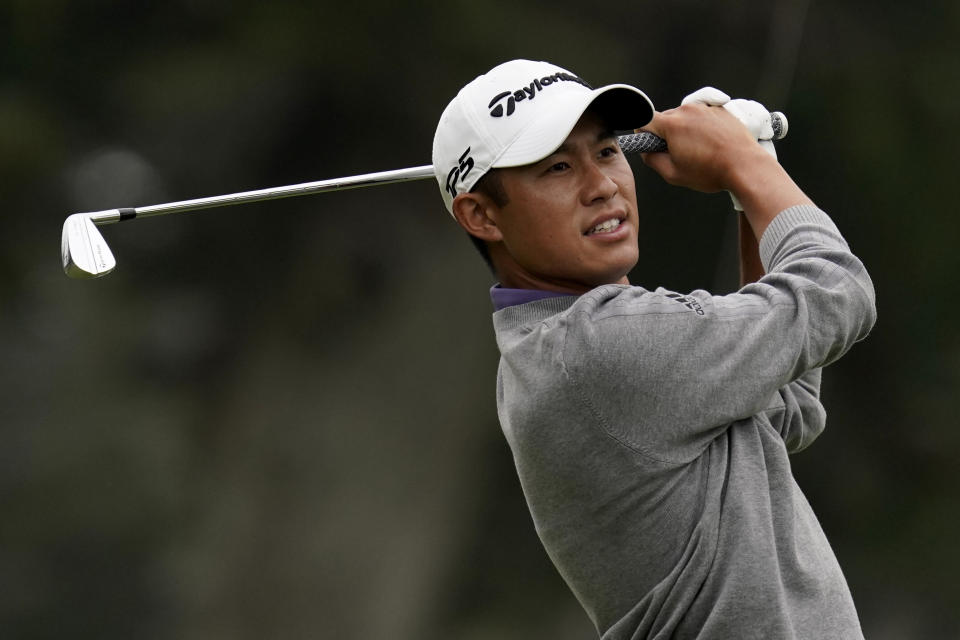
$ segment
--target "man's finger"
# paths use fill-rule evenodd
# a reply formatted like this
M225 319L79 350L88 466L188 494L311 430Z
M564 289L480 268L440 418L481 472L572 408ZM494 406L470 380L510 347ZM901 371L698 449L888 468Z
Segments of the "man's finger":
M634 133L648 132L656 135L662 138L664 137L661 129L660 128L660 121L663 115L658 111L654 111L652 119L643 127L634 130Z
M720 106L725 104L731 100L730 96L722 91L713 87L708 86L700 89L688 95L682 100L681 105L694 104L701 104L709 106Z
M759 140L771 140L774 136L771 117L769 111L760 103L752 100L736 99L724 104L723 108L734 115L740 122L744 124L753 136Z
M661 176L668 184L673 184L677 171L672 158L669 153L643 153L639 155L644 164Z

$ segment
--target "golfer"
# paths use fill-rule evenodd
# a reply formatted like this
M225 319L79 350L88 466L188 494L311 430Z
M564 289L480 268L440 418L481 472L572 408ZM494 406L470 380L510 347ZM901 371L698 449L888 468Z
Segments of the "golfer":
M788 455L807 447L823 431L826 415L819 399L821 371L869 333L876 317L871 279L830 218L813 204L776 161L769 138L769 115L758 103L730 99L715 89L700 90L678 108L658 113L641 90L622 84L593 89L573 73L546 62L513 60L466 84L442 114L434 137L433 162L446 207L483 252L500 283L492 289L496 338L501 354L496 388L498 413L537 532L547 552L603 638L831 639L863 638L856 610L843 574L814 513L792 476ZM728 191L742 212L742 288L721 297L701 290L685 293L630 285L627 274L638 260L638 216L661 215L639 207L632 171L617 144L615 132L642 128L666 139L670 152L645 154L642 160L669 183L704 192Z

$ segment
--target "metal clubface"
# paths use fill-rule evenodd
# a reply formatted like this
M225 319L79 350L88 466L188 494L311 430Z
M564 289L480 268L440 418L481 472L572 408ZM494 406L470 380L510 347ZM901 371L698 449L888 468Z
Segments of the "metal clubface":
M108 274L116 265L116 261L108 245L88 214L78 213L69 216L65 221L63 227L61 248L63 269L68 276L75 278L95 278Z

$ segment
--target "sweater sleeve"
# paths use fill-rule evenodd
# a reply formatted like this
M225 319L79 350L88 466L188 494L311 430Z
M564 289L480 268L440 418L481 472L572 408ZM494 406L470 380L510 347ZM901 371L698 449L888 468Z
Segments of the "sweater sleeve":
M643 454L665 462L682 463L695 458L711 440L730 425L765 411L780 398L786 408L779 431L791 448L803 448L823 427L815 375L800 381L803 375L832 363L869 332L875 320L874 288L866 271L826 214L812 206L797 206L780 213L761 239L760 249L767 275L728 296L713 296L701 290L683 296L660 289L652 292L638 287L605 286L586 294L571 308L567 321L563 358L571 388L611 437ZM615 403L603 400L618 393Z
M826 412L819 398L820 383L822 370L818 368L809 371L799 378L780 389L775 399L775 404L766 412L771 425L782 437L789 453L799 452L811 444L824 431L826 420Z

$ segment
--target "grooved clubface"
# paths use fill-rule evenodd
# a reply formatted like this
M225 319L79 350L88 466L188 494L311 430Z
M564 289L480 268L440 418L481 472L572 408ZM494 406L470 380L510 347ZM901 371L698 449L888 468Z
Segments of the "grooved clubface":
M116 264L115 259L104 239L89 216L78 213L70 216L65 220L62 235L62 260L64 271L70 278L93 278L102 276L112 271Z

